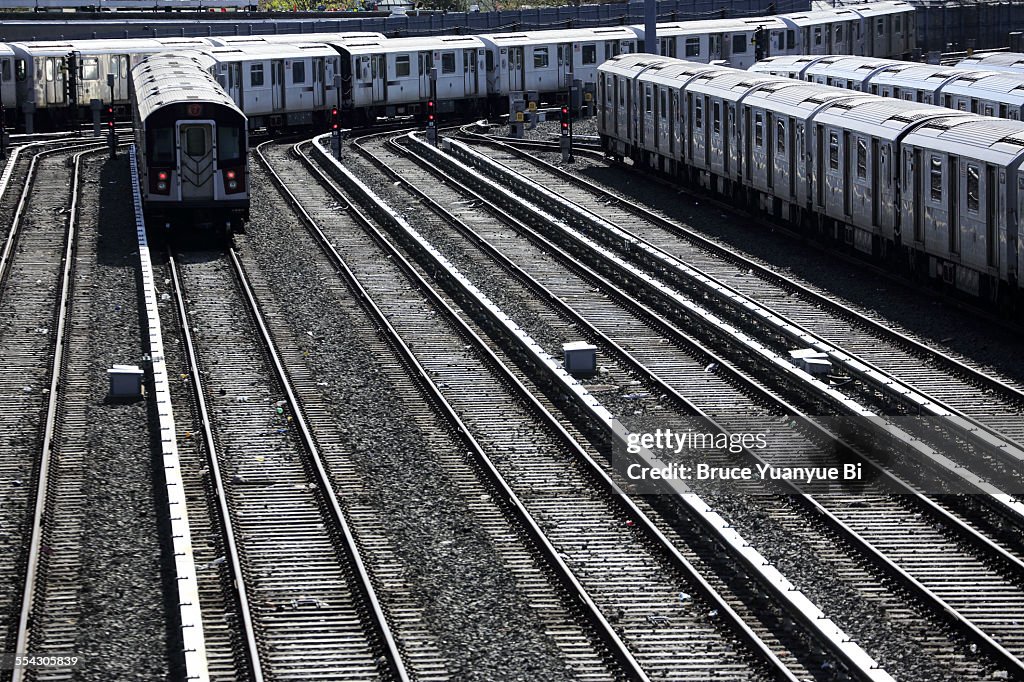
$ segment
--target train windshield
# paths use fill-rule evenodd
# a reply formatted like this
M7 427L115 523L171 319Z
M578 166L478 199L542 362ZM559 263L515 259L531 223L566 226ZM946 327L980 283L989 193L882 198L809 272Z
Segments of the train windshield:
M219 125L217 131L218 162L222 163L236 161L241 158L243 151L241 148L241 132L239 128L234 126Z
M174 165L175 161L175 148L173 130L169 128L161 128L153 131L152 135L151 144L150 163L157 165Z

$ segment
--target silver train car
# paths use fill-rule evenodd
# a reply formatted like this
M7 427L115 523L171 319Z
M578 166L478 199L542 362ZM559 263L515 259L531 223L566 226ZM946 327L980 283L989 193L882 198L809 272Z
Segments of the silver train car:
M952 109L1020 121L1024 115L1024 71L1017 73L941 66L875 58L840 56L817 57L802 55L769 58L750 67L749 71L781 76L894 98L937 105Z
M388 39L377 33L344 33L19 43L2 46L13 51L14 99L22 126L57 127L86 115L91 100L114 106L117 114L127 114L127 72L148 55L167 50L198 49L213 58L209 64L240 107L259 106L250 125L272 127L315 123L331 103L334 80L326 75L332 63L324 56L323 80L304 85L289 74L298 46L317 44L338 54L335 73L342 76L342 106L348 126L384 116L421 114L429 97L431 67L437 66L437 111L477 111L496 103L504 105L511 90L535 90L558 101L564 98L570 76L593 88L597 65L610 56L643 49L644 29L640 25L590 29L539 31L502 34ZM757 18L661 23L659 41L664 53L697 61L723 61L741 68L766 55L842 52L879 57L897 57L910 53L916 40L912 5L894 0L827 10ZM245 93L263 87L286 90L279 97L279 105L265 111L266 98L260 94L258 105L249 104ZM315 88L309 97L292 97L291 86ZM260 81L257 55L263 57L263 86L252 84ZM114 76L114 88L107 87L107 75ZM309 77L322 75L315 66Z
M1012 52L997 52L974 55L964 58L956 66L968 68L975 68L994 71L1024 72L1024 53Z
M205 227L229 231L242 228L249 217L248 137L246 117L206 69L201 52L186 52L153 54L131 70L131 96L133 101L135 141L139 164L139 180L147 222L150 226Z
M779 77L640 54L616 57L600 67L598 129L605 150L612 155L721 194L875 258L905 265L912 273L940 281L971 296L1020 304L1024 298L1019 275L1024 264L1018 216L1024 215L1024 123L988 118L924 104Z
M15 123L17 113L16 75L16 65L14 49L7 45L0 44L0 105L4 109L3 124L8 125Z

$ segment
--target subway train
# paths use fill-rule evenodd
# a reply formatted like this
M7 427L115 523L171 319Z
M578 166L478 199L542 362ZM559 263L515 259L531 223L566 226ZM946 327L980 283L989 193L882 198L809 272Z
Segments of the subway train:
M1024 72L1024 53L1012 52L995 52L975 55L964 58L956 66L968 68L975 68L993 71Z
M246 117L204 66L201 52L163 52L148 57L130 70L131 94L140 188L147 224L150 228L177 225L227 231L242 229L249 216L248 131Z
M973 68L951 67L875 58L837 55L821 56L793 56L770 57L749 67L752 72L776 75L879 95L941 106L952 109L1014 120L1024 120L1024 70L1017 73L985 70L981 67Z
M506 106L510 90L535 91L550 102L562 97L573 79L593 88L597 65L612 56L644 49L644 28L639 26L412 38L386 38L380 34L304 34L293 36L239 36L219 38L164 38L116 41L96 40L0 44L0 94L10 120L23 129L58 128L87 115L92 99L128 114L127 72L148 55L168 50L197 49L208 55L206 66L248 115L247 103L259 101L259 112L253 112L249 126L278 128L326 121L331 108L340 105L349 126L383 117L421 114L430 95L431 75L435 74L437 112L476 111ZM877 57L907 57L915 45L914 9L909 3L891 0L829 10L754 18L667 23L659 26L659 44L665 53L703 62L720 61L743 68L769 55L846 52ZM114 87L108 87L107 76L113 75Z
M1020 275L1024 262L1018 216L1024 216L1024 123L775 76L642 54L617 56L598 68L598 129L604 149L610 155L719 194L802 228L807 235L844 244L873 258L908 268L913 275L932 279L969 296L1021 309L1022 295Z

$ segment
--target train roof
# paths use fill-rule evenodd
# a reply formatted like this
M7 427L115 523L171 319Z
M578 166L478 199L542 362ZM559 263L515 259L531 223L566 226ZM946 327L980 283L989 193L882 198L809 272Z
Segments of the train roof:
M728 19L684 21L657 24L657 33L659 37L665 37L683 35L692 35L696 36L711 33L723 33L752 30L762 26L767 29L780 29L786 26L778 17L760 17L745 19ZM643 25L635 25L630 27L640 38L644 37L645 31Z
M756 86L780 82L793 83L794 81L773 75L752 73L744 70L725 68L720 71L709 72L700 74L688 84L688 89L714 95L723 95L727 93L734 93L734 98Z
M797 28L827 24L838 21L858 21L862 18L858 13L851 9L840 8L833 10L821 10L779 15L779 19L786 25L793 28Z
M984 68L986 69L991 68L1020 70L1024 70L1024 54L1013 52L999 52L982 55L977 55L963 59L958 64L958 66L968 66Z
M431 37L414 37L386 39L364 39L345 41L328 41L329 44L351 55L389 53L398 53L482 48L486 45L478 38L474 36L435 36Z
M763 83L746 94L743 101L756 106L760 105L770 109L776 114L796 116L802 118L819 109L837 104L850 102L860 99L868 99L869 95L835 88L828 88L791 79Z
M605 40L631 40L637 38L637 34L627 26L612 26L607 27L553 30L543 31L527 31L490 34L484 34L477 36L486 43L499 47L510 46L537 45Z
M207 48L202 52L208 55L217 63L269 59L292 59L308 57L337 56L337 52L329 45L321 43L298 43L294 44L237 44L228 46Z
M880 2L870 2L862 4L846 4L845 8L856 12L865 18L901 13L914 13L914 6L910 3L899 0L884 0Z
M320 33L263 34L257 35L231 36L213 36L207 39L212 44L218 46L229 46L237 44L291 44L303 42L326 43L330 41L345 41L366 39L371 40L382 40L386 38L383 34L374 32L322 32Z
M1010 104L1024 105L1024 72L1018 74L1006 72L969 72L954 78L943 87L943 93L958 94L977 98L988 96L1003 103Z
M139 118L144 122L155 112L174 104L193 102L210 103L232 110L244 119L244 114L224 91L214 78L203 66L202 53L183 51L172 53L161 53L148 57L133 68L131 74L134 96Z
M8 45L0 42L0 56L12 56L15 54L13 49Z
M860 132L866 135L894 139L897 134L912 127L929 118L950 115L950 110L940 107L904 100L874 96L865 96L846 102L841 102L823 108L815 118L816 122L842 126L844 130Z
M136 38L132 39L108 40L95 39L64 41L41 41L15 42L10 44L27 56L64 56L71 52L83 54L122 54L155 53L169 48L182 49L203 49L211 44L204 38Z
M950 153L1000 165L1010 165L1024 156L1024 126L1021 122L967 114L933 119L913 131L904 139L906 143Z

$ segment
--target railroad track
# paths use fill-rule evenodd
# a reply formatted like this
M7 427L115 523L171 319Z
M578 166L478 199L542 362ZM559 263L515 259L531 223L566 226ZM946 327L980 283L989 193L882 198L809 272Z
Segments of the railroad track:
M992 430L998 436L1017 445L1024 443L1024 389L1012 382L996 378L961 359L955 358L856 310L830 294L812 288L712 240L629 199L538 158L504 144L493 146L493 158L503 165L558 192L570 200L686 262L744 294L755 299L819 337L846 350L956 412Z
M561 301L594 324L592 333L609 349L622 348L636 359L638 372L649 368L648 384L657 391L676 396L675 401L684 412L689 406L684 394L728 430L755 431L795 410L758 390L742 373L734 372L732 381L716 381L702 370L710 362L727 366L727 362L709 353L663 320L594 273L579 265L576 259L522 224L514 229L531 236L514 239L507 228L492 220L503 215L503 209L492 208L490 219L480 216L486 197L463 189L459 192L435 181L421 168L437 164L421 158L421 167L410 169L400 156L389 154L384 162L391 169L402 169L401 175L408 186L433 187L430 195L448 197L448 205L471 205L453 210L468 217L465 221L450 220L467 239L445 238L437 245L447 253L467 253L485 243L488 255L519 280L533 279L516 268L519 262L547 286L532 285L529 293L545 301ZM852 506L849 497L821 496L810 510L783 504L771 512L778 518L799 517L801 522L788 524L795 531L824 511L832 516L833 528L852 529L853 543L885 567L888 560L905 569L900 577L914 584L921 598L932 602L932 608L940 614L951 604L967 624L978 624L991 638L1008 644L1015 650L1007 659L1019 657L1017 620L1020 616L1019 563L994 548L954 515L903 487L895 497L883 496L881 487L868 487ZM783 440L771 458L775 465L816 462L828 440L810 429L782 429ZM930 540L928 553L904 542L908 531ZM878 574L861 579L865 592L877 591ZM993 602L1005 596L1003 607L988 613L977 604ZM963 576L974 575L977 582L964 591ZM932 651L936 657L945 655L940 641ZM552 266L553 254L559 254L560 265ZM583 275L575 282L565 272ZM526 315L535 326L539 315ZM437 179L451 176L447 168ZM609 303L610 292L619 307ZM990 566L1002 563L1003 568L994 570Z
M742 623L729 624L733 612L723 601L712 607L728 618L719 627L678 608L679 593L704 595L703 604L716 604L716 596L688 567L643 514L627 499L614 497L617 490L593 461L506 368L507 358L450 311L455 301L425 284L421 267L409 263L372 221L364 218L361 225L351 224L357 212L350 197L323 174L317 186L308 181L309 160L301 164L280 151L271 162L296 201L308 214L309 222L323 230L324 236L404 340L484 450L492 454L494 466L514 490L555 548L565 556L582 584L648 676L683 676L708 663L708 656L722 663L720 675L730 679L766 675L764 664L750 663L751 654L719 630L735 628L749 642L750 634ZM790 674L776 660L766 669L790 680ZM699 642L701 654L697 659L683 642ZM647 584L644 598L638 598L632 585ZM755 655L773 659L753 646ZM632 519L626 526L612 520ZM425 328L425 316L436 321Z
M5 438L0 448L0 476L11 483L0 506L0 524L10 551L0 552L0 579L14 589L0 593L0 643L7 652L73 654L77 601L74 597L79 561L83 455L75 439L83 428L86 397L79 377L74 377L66 364L65 345L74 339L81 343L83 319L69 317L76 241L80 160L92 147L77 146L37 152L33 157L14 160L25 167L11 170L24 176L22 190L15 203L0 260L0 392L6 406L0 420ZM13 680L25 679L27 668L14 668Z
M245 612L238 614L237 624L244 638L253 640L257 655L248 658L251 679L332 679L342 669L354 679L408 679L406 665L394 639L320 454L320 447L309 430L304 410L317 407L299 402L281 364L234 250L225 258L218 254L196 253L169 261L196 398L204 423L205 448L218 467L209 469L213 487L226 496L227 522L232 532L224 561L237 566L245 582Z

